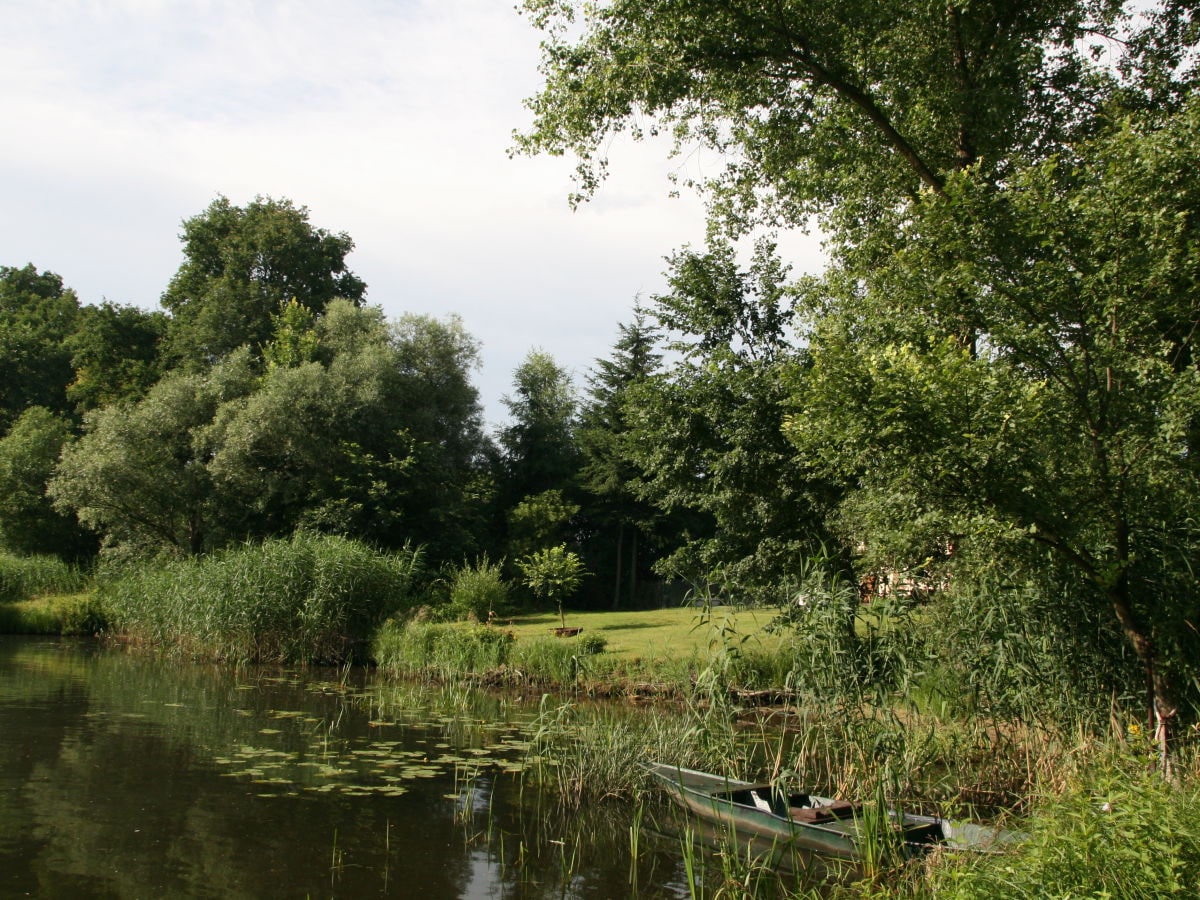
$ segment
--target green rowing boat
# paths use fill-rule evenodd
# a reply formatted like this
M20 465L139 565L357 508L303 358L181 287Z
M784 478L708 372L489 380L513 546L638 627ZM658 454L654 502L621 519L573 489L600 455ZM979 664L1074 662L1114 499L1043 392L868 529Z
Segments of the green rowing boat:
M818 853L848 859L859 859L861 842L872 827L862 805L803 793L782 793L777 786L746 782L661 763L648 763L645 767L675 801L703 819L719 823L740 835L752 835L792 844ZM1019 835L998 828L888 810L887 826L899 835L908 853L917 854L939 846L954 851L997 852L1018 839Z

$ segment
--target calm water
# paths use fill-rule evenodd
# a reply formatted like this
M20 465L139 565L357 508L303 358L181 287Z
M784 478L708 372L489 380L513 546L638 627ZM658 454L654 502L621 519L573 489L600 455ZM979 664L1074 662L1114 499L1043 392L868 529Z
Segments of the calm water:
M557 898L681 897L689 894L677 841L642 833L636 865L630 865L630 807L614 805L584 819L525 789L511 772L523 754L530 710L480 694L435 704L423 690L389 698L381 713L374 688L349 673L280 673L165 662L83 642L0 637L0 897L127 898L189 897L252 898L292 897Z

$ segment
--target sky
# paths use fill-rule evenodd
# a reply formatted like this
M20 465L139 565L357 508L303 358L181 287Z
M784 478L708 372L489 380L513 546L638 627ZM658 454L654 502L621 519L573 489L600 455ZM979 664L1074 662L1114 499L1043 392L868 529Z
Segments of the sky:
M531 122L522 100L538 91L538 32L514 9L514 0L286 0L0 0L0 264L56 271L85 303L112 302L153 308L182 259L179 226L222 194L240 206L261 194L308 207L312 225L354 238L349 267L368 284L368 300L388 313L457 314L481 345L483 365L475 377L489 424L502 421L513 371L533 348L549 351L581 384L596 359L607 355L638 299L664 290L665 257L678 248L703 246L704 208L695 196L672 197L666 146L617 143L611 147L610 177L595 200L574 211L568 206L573 162L558 157L510 158L513 131ZM820 266L816 238L786 243L798 272Z

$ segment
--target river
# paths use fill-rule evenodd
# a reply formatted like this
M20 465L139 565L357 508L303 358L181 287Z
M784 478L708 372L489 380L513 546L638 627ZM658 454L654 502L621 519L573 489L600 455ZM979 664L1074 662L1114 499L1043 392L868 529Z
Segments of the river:
M141 898L313 898L410 897L431 898L673 898L690 896L679 842L648 834L637 839L637 860L631 860L630 807L615 805L584 819L527 787L516 777L533 711L521 703L478 693L412 690L399 710L394 698L381 715L376 686L363 671L282 671L192 664L73 640L0 637L0 897Z

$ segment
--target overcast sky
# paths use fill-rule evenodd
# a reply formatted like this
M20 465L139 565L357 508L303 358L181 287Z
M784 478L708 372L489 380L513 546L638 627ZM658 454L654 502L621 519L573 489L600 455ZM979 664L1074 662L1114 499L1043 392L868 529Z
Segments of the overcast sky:
M458 314L482 346L484 366L477 378L489 422L502 419L512 371L533 346L549 351L580 380L596 357L606 355L636 298L662 290L663 258L677 247L703 244L703 210L695 197L669 198L671 165L663 147L615 146L610 178L597 199L572 213L567 204L572 164L565 159L507 157L512 131L530 121L521 101L538 89L538 33L514 9L513 0L370 0L255 2L224 0L0 0L0 264L53 270L89 304L105 299L152 308L180 262L179 224L222 194L240 206L261 193L309 207L312 224L355 239L349 265L368 285L368 299L388 313ZM801 270L816 265L815 254L793 260Z

